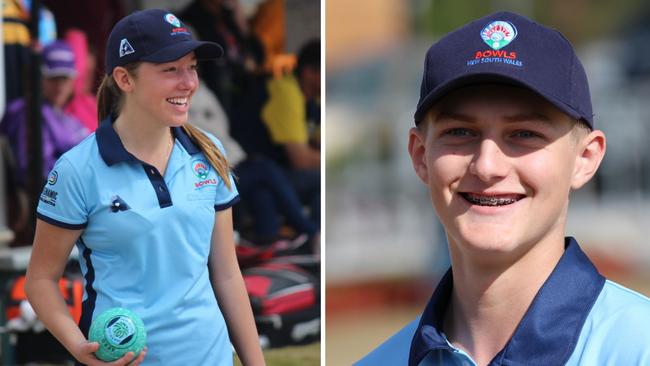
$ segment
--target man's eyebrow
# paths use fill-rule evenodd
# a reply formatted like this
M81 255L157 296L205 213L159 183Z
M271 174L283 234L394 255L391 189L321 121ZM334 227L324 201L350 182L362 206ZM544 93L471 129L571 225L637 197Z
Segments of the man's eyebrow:
M536 122L546 124L553 124L549 116L545 114L537 112L524 112L523 113L519 113L503 116L504 121L512 123L517 122ZM454 121L473 123L477 123L477 117L472 115L464 114L465 113L449 110L442 110L434 115L433 119L435 122Z
M537 112L525 112L523 113L519 113L512 115L503 117L508 122L522 122L526 121L533 122L540 122L546 124L551 124L552 122L549 116L545 114Z
M475 123L477 119L473 116L454 111L450 110L442 110L434 115L433 119L435 122L446 121L444 120L451 121L459 121L464 122Z

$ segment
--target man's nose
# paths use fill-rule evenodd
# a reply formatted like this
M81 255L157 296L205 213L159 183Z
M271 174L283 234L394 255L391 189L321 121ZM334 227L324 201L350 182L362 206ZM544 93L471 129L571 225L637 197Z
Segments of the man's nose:
M485 182L491 182L499 180L505 177L508 173L510 169L509 158L505 155L497 142L492 139L482 139L474 155L469 167L470 173L477 176L481 180Z

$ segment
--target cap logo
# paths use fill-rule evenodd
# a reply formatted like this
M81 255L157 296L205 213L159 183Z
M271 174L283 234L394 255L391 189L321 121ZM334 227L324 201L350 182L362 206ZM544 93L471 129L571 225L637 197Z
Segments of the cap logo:
M170 13L167 13L165 16L165 20L170 24L176 27L180 27L181 25L179 19L174 15Z
M517 35L517 31L515 27L512 23L505 21L493 21L482 29L480 34L485 43L493 49L498 50L504 47L513 41Z
M119 56L120 58L124 56L136 52L126 38L123 38L120 43Z

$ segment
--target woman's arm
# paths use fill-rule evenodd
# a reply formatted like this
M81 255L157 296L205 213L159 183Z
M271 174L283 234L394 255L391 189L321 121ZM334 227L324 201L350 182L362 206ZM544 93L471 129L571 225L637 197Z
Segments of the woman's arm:
M215 216L215 223L212 235L210 259L211 281L221 308L225 318L230 336L238 355L244 366L252 366L265 365L253 316L243 279L236 257L233 236L232 211L231 208L217 212Z
M133 353L129 352L123 357L112 363L105 363L98 360L93 354L100 346L97 342L88 342L73 319L59 290L59 282L73 246L82 230L68 230L47 223L39 219L36 226L36 231L29 265L26 277L25 290L29 301L39 318L47 328L77 360L90 366L111 365L126 365L133 357ZM147 352L141 352L138 358L132 365L139 365Z

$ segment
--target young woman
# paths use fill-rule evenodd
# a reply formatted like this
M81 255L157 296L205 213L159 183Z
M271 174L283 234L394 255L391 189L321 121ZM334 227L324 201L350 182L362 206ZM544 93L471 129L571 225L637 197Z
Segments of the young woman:
M27 275L26 289L30 302L45 325L81 364L105 365L92 355L100 345L87 340L90 323L100 312L113 307L127 308L142 316L147 332L147 347L132 364L153 365L232 365L231 341L244 365L264 365L250 306L234 252L231 207L239 198L220 142L186 123L189 103L198 86L197 59L217 58L223 50L215 43L193 41L188 31L174 15L164 10L150 9L131 14L116 24L108 40L106 75L98 93L100 125L95 133L64 155L56 164L41 195L33 251ZM78 326L72 319L59 292L57 284L74 243L78 247L85 284L82 316ZM129 353L110 365L126 365L135 355Z

